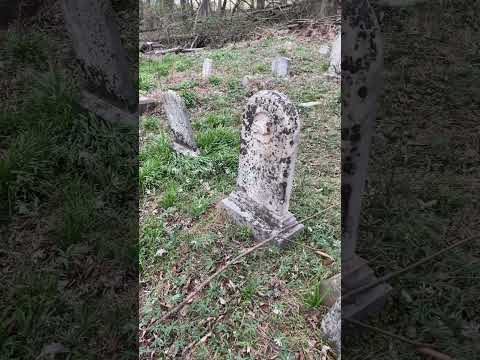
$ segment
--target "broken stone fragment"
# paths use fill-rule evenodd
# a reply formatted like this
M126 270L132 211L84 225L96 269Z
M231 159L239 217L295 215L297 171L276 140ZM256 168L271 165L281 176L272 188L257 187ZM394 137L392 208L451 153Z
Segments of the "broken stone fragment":
M172 147L175 151L181 154L191 156L198 156L199 152L195 142L189 116L186 109L183 99L173 91L170 90L165 92L160 93L160 97L164 110L166 114L171 135Z
M328 279L323 281L320 285L320 289L321 293L326 295L323 302L326 306L331 307L340 296L341 294L341 273L335 275Z
M277 234L276 242L280 245L300 233L304 228L288 210L292 187L296 157L299 142L300 124L297 110L284 94L274 91L261 91L249 99L244 114L241 135L241 144L238 174L236 188L222 203L223 207L235 222L246 225L251 228L255 239L259 241L264 240Z
M335 348L338 358L341 353L341 298L339 297L335 302L333 306L329 309L327 313L322 320L321 323L320 329L322 333L326 338Z
M82 108L102 119L111 123L116 123L132 127L138 126L138 114L129 112L111 103L100 97L85 90L82 90L79 97L78 102L81 108Z
M158 105L159 105L159 101L155 99L142 96L140 96L139 99L139 115L141 116L147 113L153 112Z

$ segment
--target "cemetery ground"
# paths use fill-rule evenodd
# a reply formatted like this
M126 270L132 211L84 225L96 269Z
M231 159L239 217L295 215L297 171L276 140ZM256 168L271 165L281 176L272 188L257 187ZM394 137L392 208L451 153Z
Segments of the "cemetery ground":
M138 235L137 175L138 133L134 130L107 123L81 110L77 104L78 90L76 61L68 51L69 43L62 26L47 30L39 24L35 24L21 31L0 32L1 101L0 128L0 359L38 359L46 357L87 359L112 358L122 352L126 359L136 355L138 317L135 311L138 297L137 239Z
M478 102L480 70L478 32L468 38L470 24L478 24L478 19L471 12L471 2L464 1L454 4L446 4L433 11L428 3L404 10L389 10L384 19L385 47L385 93L379 114L369 167L369 175L361 226L363 237L359 242L359 254L368 260L378 276L390 274L463 239L472 238L468 242L426 263L388 281L393 288L383 312L369 320L369 324L417 342L430 343L452 358L465 360L478 359L480 353L479 258L480 253L479 230L480 209L478 200L479 186L479 143ZM417 360L429 358L416 352L412 345L362 328L355 337L346 338L342 356L346 358Z
M323 58L317 53L322 40L304 38L285 33L265 36L259 39L232 44L220 49L207 49L187 54L170 54L154 59L140 58L140 95L169 89L177 91L186 103L200 152L200 157L188 157L176 154L169 146L165 115L159 106L153 113L142 117L140 125L140 272L140 342L142 358L246 359L319 359L324 342L320 333L320 322L325 309L319 283L339 271L340 239L340 83L325 78L323 74L328 66L328 58ZM320 105L306 109L300 108L301 136L290 209L299 221L323 210L322 215L304 222L305 233L282 250L271 245L248 255L213 281L176 315L165 321L159 319L221 265L254 244L248 229L231 223L217 206L235 187L239 152L241 116L249 96L261 89L275 90L286 94L294 104L320 100ZM292 74L288 80L274 79L270 75L272 59L279 55L290 57ZM215 73L207 80L201 80L202 63L205 58L213 59ZM240 85L245 74L258 76L246 89Z

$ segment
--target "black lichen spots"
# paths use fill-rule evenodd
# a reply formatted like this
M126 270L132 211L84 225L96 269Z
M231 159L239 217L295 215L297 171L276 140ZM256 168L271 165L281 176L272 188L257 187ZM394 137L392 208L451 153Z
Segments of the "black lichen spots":
M256 114L257 106L256 104L251 104L247 105L244 115L244 120L245 130L248 132L252 131L251 130L251 126L252 126L255 115Z
M280 159L280 163L287 163L285 164L290 165L291 161L291 158L289 157L284 157Z
M352 188L350 184L342 184L341 187L341 224L342 236L345 232L346 228L345 229L346 220L348 217L349 208L352 191Z
M350 141L355 142L356 142L360 141L361 137L361 128L359 124L352 125L350 137Z
M347 72L347 71L353 74L354 74L363 69L364 69L364 65L362 61L363 60L359 58L354 61L352 56L346 56L342 59L341 66L342 72Z
M369 4L367 0L349 0L344 3L342 7L342 12L343 22L348 24L354 28L359 27L362 23L365 29L371 29L377 26L377 21L372 9Z
M366 98L368 94L368 90L366 86L363 86L359 88L358 92L358 96L363 99L365 99Z
M342 162L342 174L354 175L356 167L353 161L351 156L346 156L344 160Z
M284 203L286 199L286 194L287 184L285 181L279 184L280 188L280 194L281 192L280 200L283 204Z

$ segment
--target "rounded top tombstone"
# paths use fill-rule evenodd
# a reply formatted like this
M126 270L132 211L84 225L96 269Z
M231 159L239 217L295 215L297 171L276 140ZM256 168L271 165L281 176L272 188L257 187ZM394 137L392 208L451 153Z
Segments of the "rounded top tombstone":
M239 172L237 180L237 189L243 192L252 200L259 204L259 208L265 208L278 216L283 216L288 212L288 208L293 180L295 162L299 140L300 124L298 113L295 107L284 94L274 91L260 91L249 99L243 117L239 166Z

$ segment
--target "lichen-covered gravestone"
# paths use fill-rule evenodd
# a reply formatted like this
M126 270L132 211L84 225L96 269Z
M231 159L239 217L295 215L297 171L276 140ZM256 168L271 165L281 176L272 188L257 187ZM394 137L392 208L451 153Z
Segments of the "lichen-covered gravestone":
M277 242L280 246L284 241L293 237L303 230L303 227L288 210L294 175L294 171L300 132L300 124L297 110L284 94L273 91L260 91L249 99L243 116L243 124L241 134L241 146L236 190L222 201L222 206L233 219L237 223L246 225L251 228L255 239L260 241L275 236Z
M277 57L273 60L272 65L272 74L276 77L284 78L288 77L289 73L290 61L288 58L282 57Z
M213 72L213 60L206 58L204 61L202 71L202 77L204 80L208 80L209 77L212 76Z
M101 115L108 120L117 121L126 117L137 122L139 117L131 114L138 107L138 95L135 89L133 68L129 62L127 53L122 44L119 30L114 21L115 14L109 0L61 0L65 23L72 42L76 57L82 68L85 76L87 90L83 91L83 105L91 111ZM123 115L118 116L118 112L124 110ZM110 107L112 111L108 111Z
M160 99L167 117L168 122L171 135L172 145L173 149L179 153L185 155L194 156L198 156L199 154L193 135L193 131L191 126L190 119L186 110L183 99L173 91L169 90L160 94Z

